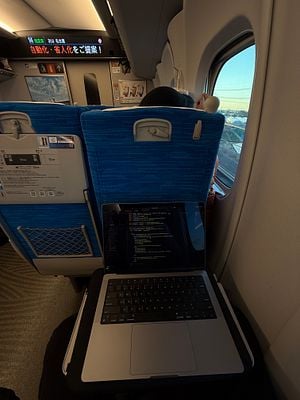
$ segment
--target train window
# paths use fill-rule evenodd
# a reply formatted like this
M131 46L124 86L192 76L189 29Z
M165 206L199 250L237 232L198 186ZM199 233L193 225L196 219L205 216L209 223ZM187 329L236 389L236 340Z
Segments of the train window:
M218 180L228 187L232 186L234 181L239 161L245 133L254 74L255 66L255 44L252 45L238 52L235 51L234 55L224 58L222 63L218 62L218 69L214 87L213 94L220 98L220 110L225 116L225 126L221 140L218 154L219 162L217 174Z

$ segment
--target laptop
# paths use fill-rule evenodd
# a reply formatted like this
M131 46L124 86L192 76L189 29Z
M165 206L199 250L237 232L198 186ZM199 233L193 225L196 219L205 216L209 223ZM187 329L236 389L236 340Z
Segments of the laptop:
M85 383L142 380L156 378L196 377L238 374L244 373L245 363L232 335L236 330L215 281L206 269L205 252L204 204L195 203L175 203L103 204L102 211L105 271L96 306L89 338L81 372L81 381Z

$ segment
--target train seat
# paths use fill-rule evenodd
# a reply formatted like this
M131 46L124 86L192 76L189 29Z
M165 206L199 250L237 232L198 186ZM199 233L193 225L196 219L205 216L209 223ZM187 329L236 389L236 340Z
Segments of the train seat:
M102 254L90 199L88 181L83 154L80 114L91 108L53 104L42 104L22 102L0 102L0 145L2 152L0 156L1 181L0 192L0 224L16 250L43 274L77 275L89 275L93 270L102 266Z
M206 201L214 168L220 139L224 124L224 117L220 114L210 114L195 109L168 107L133 107L120 109L107 109L101 112L85 112L81 114L82 127L92 181L99 212L103 203L126 202L159 202L176 201L193 202Z

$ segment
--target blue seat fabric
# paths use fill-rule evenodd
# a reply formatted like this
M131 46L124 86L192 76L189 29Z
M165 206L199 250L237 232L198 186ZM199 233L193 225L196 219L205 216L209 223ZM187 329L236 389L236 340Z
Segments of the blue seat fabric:
M205 202L207 197L224 123L224 117L220 114L210 114L193 109L187 109L164 107L147 107L128 110L119 110L99 112L86 112L81 115L81 122L91 175L99 211L102 203L127 202L157 202L178 201ZM170 142L134 142L133 129L134 122L145 118L160 118L172 122L172 138ZM198 120L202 120L202 132L200 140L193 140L193 133L195 125Z
M85 225L91 244L93 256L101 256L101 251L99 247L95 233L93 224L86 204L73 204L40 204L0 205L0 223L15 243L24 256L31 262L35 257L32 250L17 230L18 226L37 228L64 228ZM82 107L54 104L49 104L13 102L0 102L0 112L7 111L12 111L23 112L29 115L35 132L42 134L72 134L77 135L82 138L82 133L80 121L80 114L85 111L90 109L90 107Z

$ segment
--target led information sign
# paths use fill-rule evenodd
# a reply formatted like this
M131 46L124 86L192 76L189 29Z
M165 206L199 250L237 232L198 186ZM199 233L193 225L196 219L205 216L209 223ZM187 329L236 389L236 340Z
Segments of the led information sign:
M105 31L85 31L67 32L37 31L35 32L28 32L27 35L14 40L6 40L0 44L0 51L3 56L11 59L36 58L44 59L89 58L120 58L125 56L124 52L121 48L117 39L111 39Z
M70 38L64 37L55 37L51 38L47 37L38 37L28 36L27 39L30 54L33 56L59 57L78 56L101 56L102 52L103 44L103 38L101 37L96 38L92 37L81 38L75 37Z

